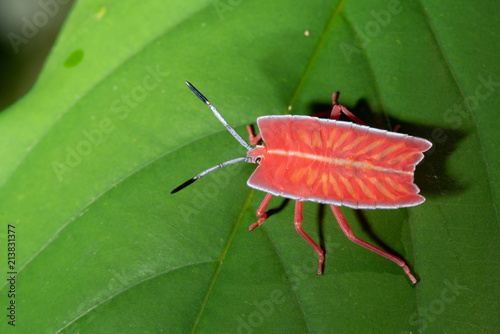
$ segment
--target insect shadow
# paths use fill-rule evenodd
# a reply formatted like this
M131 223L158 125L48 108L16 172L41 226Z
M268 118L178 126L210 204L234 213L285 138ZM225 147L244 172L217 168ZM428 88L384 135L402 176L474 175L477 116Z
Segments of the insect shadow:
M466 137L467 133L463 131L439 126L421 125L404 121L392 116L387 116L381 113L374 113L370 108L365 99L360 99L354 107L348 106L345 107L363 121L370 126L384 130L392 131L395 126L399 126L398 132L427 139L433 143L433 147L428 151L424 153L424 158L417 166L414 175L414 180L420 189L423 196L431 198L436 195L443 195L449 193L458 193L464 191L466 186L453 177L447 172L446 165L447 159L456 149L459 143ZM325 111L331 109L331 104L323 103L313 103L310 107L310 113L316 113ZM341 115L341 120L350 121L345 115Z
M267 211L267 216L268 218L275 214L279 213L280 212L289 204L290 200L289 198L281 198L283 199L281 203L278 207L272 208Z
M388 116L381 113L373 113L365 99L360 99L354 107L344 105L355 115L371 127L392 131L395 126L399 126L398 132L427 139L433 143L433 147L428 151L424 153L424 159L417 165L413 179L420 189L423 196L430 198L434 196L441 196L445 194L462 192L466 187L447 173L446 162L449 156L455 151L459 142L465 138L467 133L459 130L437 126L421 125L404 121L392 116ZM402 257L375 234L362 210L354 210L360 226L364 232L384 250L401 258ZM318 211L318 229L320 241L320 246L326 254L323 226L326 220L331 220L325 215L326 205L320 205ZM332 109L331 104L323 103L312 103L309 110L309 114L324 112ZM341 115L340 121L351 121L345 115Z
M393 249L385 242L381 239L373 231L368 220L364 214L362 210L354 210L358 221L364 233L381 248L395 256L402 258L402 255ZM323 204L318 204L318 226L319 244L323 251L327 254L327 247L326 242L324 236L324 229L325 219L327 223L335 222L333 216L327 217L325 218L325 212L331 214L331 211L328 206ZM326 260L325 263L326 266Z

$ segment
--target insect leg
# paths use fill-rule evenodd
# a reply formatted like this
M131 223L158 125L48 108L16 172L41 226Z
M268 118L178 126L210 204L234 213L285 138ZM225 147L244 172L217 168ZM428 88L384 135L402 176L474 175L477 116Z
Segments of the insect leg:
M340 116L340 109L338 110L333 108L338 105L337 104L337 98L339 93L335 91L332 95L332 110L315 113L314 113L309 116L313 117L324 118L328 117L332 119L338 120ZM335 114L334 115L334 110L335 110Z
M324 253L320 246L317 245L306 233L301 226L303 218L303 201L296 201L295 212L295 217L294 221L295 227L297 231L314 249L319 256L318 275L322 275L323 273Z
M348 109L341 105L336 105L332 108L332 112L330 118L333 119L338 120L340 115L341 111L353 121L358 124L363 125L368 125L362 121L358 118L351 112Z
M338 92L334 92L332 95L332 109L330 113L330 119L339 120L340 115L341 111L341 106L337 104L337 99L339 94Z
M311 116L316 117L328 117L333 120L339 120L341 112L342 112L353 121L358 124L365 125L367 124L365 123L358 118L351 112L348 109L341 105L337 104L337 99L340 93L336 92L335 91L332 95L332 110L327 112L321 112L312 114Z
M411 273L408 267L405 262L397 257L386 252L354 236L352 231L349 225L345 219L339 208L339 207L331 205L331 208L341 228L344 233L349 239L357 244L370 250L392 261L404 269L405 272L408 276L414 285L417 281Z
M249 140L251 145L256 145L262 138L261 133L254 135L253 129L251 125L247 125L246 128L249 134Z
M249 226L249 230L251 231L256 227L262 224L263 224L267 217L267 215L265 211L273 195L268 193L267 193L264 199L260 205L256 213L256 214L259 219L257 222Z
M330 115L330 119L339 120L339 119L341 112L342 112L357 124L366 125L366 123L365 123L358 118L346 108L344 106L340 105L337 104L338 92L334 92L332 95L332 110Z

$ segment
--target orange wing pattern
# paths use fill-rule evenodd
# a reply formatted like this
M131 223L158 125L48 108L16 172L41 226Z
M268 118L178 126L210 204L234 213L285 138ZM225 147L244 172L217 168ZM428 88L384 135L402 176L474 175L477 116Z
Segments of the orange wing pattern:
M313 201L325 204L355 208L394 208L414 206L424 202L425 198L418 194L419 189L413 182L415 166L423 159L423 153L433 145L425 139L377 129L348 122L302 116L264 116L257 119L258 126L267 148L267 153L248 181L249 186L275 195L302 201Z

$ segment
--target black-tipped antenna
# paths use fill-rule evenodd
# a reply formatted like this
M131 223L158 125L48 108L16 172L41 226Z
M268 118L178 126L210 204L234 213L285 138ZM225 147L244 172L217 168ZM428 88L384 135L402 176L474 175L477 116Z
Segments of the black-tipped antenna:
M208 105L208 106L214 114L227 129L238 141L241 144L245 147L248 151L254 149L231 127L218 111L208 100L205 96L198 91L190 82L186 81L187 86L191 89L194 94L203 102Z
M173 190L172 189L171 194L175 193L179 191L188 186L198 179L216 170L232 164L245 161L251 163L252 161L250 157L241 157L243 158L238 158L228 161L222 163L206 170L200 173L196 176L177 187Z

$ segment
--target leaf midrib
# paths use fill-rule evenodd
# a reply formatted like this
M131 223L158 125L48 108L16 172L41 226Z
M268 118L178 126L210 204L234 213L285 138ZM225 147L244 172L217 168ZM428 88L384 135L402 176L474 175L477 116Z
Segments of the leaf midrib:
M333 12L328 22L325 26L322 32L319 40L313 51L311 56L303 73L301 76L288 105L293 105L293 103L297 98L315 62L336 18L337 18L344 7L346 0L341 0ZM191 331L191 334L196 333L196 328L202 316L220 272L227 252L230 247L237 229L241 222L244 213L249 207L256 190L252 189L243 205L240 213L227 243L220 257L219 264L201 306L200 312L195 322ZM305 325L309 334L311 331L301 300L297 294L297 289L290 288L292 291L302 314ZM293 287L293 282L290 278L290 273L288 272L275 244L273 243L266 228L266 233L283 267L283 269L287 276L290 286ZM291 111L287 109L283 114L287 114Z
M179 266L167 269L167 270L160 272L148 277L146 277L130 285L125 287L94 305L76 317L72 320L66 323L66 324L54 333L59 333L93 310L125 292L141 284L145 283L162 275L171 273L177 270L180 270L192 266L204 264L212 263L217 260L204 260L206 261L201 261L189 263Z

